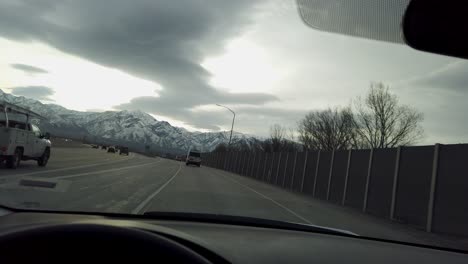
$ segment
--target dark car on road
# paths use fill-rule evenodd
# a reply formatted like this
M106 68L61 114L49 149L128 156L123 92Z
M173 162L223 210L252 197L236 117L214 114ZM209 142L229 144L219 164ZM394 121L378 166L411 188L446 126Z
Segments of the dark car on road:
M128 147L120 147L120 155L127 155L127 156L129 155L129 151Z
M109 147L107 150L108 153L116 153L116 149L113 147Z

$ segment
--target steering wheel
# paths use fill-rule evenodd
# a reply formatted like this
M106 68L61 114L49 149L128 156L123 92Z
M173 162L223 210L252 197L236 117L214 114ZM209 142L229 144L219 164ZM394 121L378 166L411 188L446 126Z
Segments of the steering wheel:
M127 259L134 263L141 261L153 263L187 263L206 264L210 262L200 255L183 245L159 235L137 229L94 224L70 224L61 225L34 227L0 235L0 246L2 263L20 263L27 262L44 263L59 262L64 263L72 261L85 263L94 262L99 259L105 259L106 264L115 261L120 263Z

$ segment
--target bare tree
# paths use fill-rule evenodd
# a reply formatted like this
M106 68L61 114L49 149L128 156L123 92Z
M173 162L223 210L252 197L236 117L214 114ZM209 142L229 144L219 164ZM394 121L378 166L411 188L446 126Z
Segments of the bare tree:
M285 138L285 140L283 140L283 144L282 147L283 151L290 151L288 152L298 151L301 149L300 144L296 143L295 130L294 128L288 128L287 131Z
M287 132L286 137L287 140L292 142L296 142L295 129L292 127L290 127Z
M228 151L228 147L225 143L221 143L217 145L213 151L214 152L226 152Z
M408 106L399 104L399 101L396 95L390 93L389 88L382 83L372 83L369 92L363 101L360 97L355 104L356 112L355 118L357 129L357 134L361 147L382 148L387 148L413 144L419 140L423 134L423 130L420 125L423 119L423 114Z
M270 138L272 149L272 151L276 152L277 151L281 151L283 142L285 140L286 134L286 128L278 124L275 124L270 127Z
M355 138L356 129L353 114L350 108L346 108L340 109L336 108L319 111L313 111L307 114L303 119L299 121L298 129L299 135L299 140L303 145L305 149L319 149L323 150L346 149L353 147Z
M265 152L293 151L298 150L298 144L294 140L294 130L289 128L289 130L285 127L278 124L275 124L270 127L270 138L263 141L262 147Z

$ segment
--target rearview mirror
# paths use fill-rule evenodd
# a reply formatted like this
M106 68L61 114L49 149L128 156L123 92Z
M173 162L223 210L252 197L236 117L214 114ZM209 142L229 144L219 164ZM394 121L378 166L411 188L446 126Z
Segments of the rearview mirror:
M423 51L445 55L458 57L468 59L468 15L468 2L456 0L445 1L435 0L412 0L406 11L403 22L403 33L406 43L413 48Z

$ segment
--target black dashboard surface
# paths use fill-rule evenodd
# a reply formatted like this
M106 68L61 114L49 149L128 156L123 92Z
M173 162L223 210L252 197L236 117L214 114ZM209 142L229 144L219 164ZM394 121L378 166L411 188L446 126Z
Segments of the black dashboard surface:
M179 221L157 220L129 218L130 219L90 215L43 213L23 213L6 214L0 217L0 236L25 228L32 228L36 226L74 224L94 224L144 230L176 241L206 256L207 251L232 263L468 263L468 254L440 250L357 238L297 231L280 230L276 229L220 224ZM211 258L214 263L216 259Z

